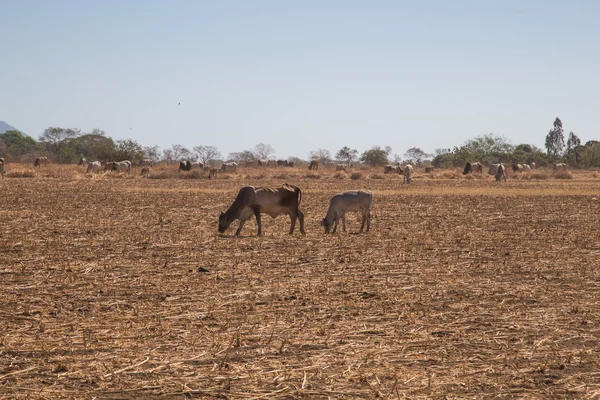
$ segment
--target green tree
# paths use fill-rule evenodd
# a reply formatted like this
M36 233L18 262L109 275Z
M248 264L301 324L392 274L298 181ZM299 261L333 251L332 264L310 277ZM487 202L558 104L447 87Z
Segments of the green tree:
M351 164L357 160L358 155L358 151L354 149L352 149L346 146L343 147L343 148L339 150L336 154L336 160L347 163L347 164Z
M208 146L203 145L199 146L195 146L193 149L198 156L198 160L205 164L209 161L218 159L222 158L222 156L218 149L214 146Z
M143 148L137 141L130 139L123 139L117 141L115 146L116 154L116 158L118 161L129 160L133 165L138 165L144 156L144 152Z
M90 133L84 134L70 141L69 145L74 151L77 157L84 157L90 161L112 161L117 159L117 152L115 144L112 138L106 137L104 131L97 129L93 129Z
M557 117L553 124L553 128L549 132L546 137L545 141L545 145L548 154L552 156L555 159L561 156L563 149L565 145L562 121Z
M75 139L81 135L81 131L78 129L68 129L57 127L46 128L38 140L43 143L47 151L52 154L52 155L56 163L71 163L75 161L77 157L77 154L75 150L71 145L72 140Z
M35 155L41 151L42 146L31 137L15 130L10 130L0 135L0 156L11 161L31 161L35 156Z
M581 155L581 161L584 167L588 168L595 167L600 167L600 142L596 142L588 146L584 146Z
M566 149L566 160L569 165L574 166L578 166L581 160L581 155L585 148L581 144L581 140L572 132L570 132L568 137Z
M378 146L376 146L366 151L361 155L360 160L362 163L367 164L373 166L379 166L384 165L388 163L388 154L385 149L380 149L382 148Z
M317 149L319 150L311 151L309 154L309 160L317 160L322 164L332 161L332 157L330 152L328 150L324 149Z
M425 159L426 158L431 157L431 154L427 153L420 148L416 147L414 147L407 150L404 155L407 159L414 161L417 165L420 165L421 161Z

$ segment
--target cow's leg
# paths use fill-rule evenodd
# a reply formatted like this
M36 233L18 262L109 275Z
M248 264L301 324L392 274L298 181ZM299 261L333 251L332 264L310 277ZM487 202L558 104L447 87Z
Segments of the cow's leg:
M290 213L289 216L290 216L291 224L289 233L290 235L293 234L298 216L294 213Z
M367 219L367 215L363 210L362 214L362 218L360 231L358 232L362 233Z
M259 208L255 208L254 211L258 228L257 236L261 236L262 234L262 224L260 210Z
M332 233L336 233L339 220L338 214L334 213L333 218L333 229Z
M238 228L235 234L235 236L238 236L239 238L242 229L246 221L247 220L240 219L239 227Z
M297 217L300 223L300 230L301 234L305 235L304 222L304 215L298 208L297 211Z
M369 232L370 228L371 218L371 214L370 209L367 214L367 227L366 232Z
M345 213L343 213L341 219L342 217L342 227L344 234L346 231L346 220Z

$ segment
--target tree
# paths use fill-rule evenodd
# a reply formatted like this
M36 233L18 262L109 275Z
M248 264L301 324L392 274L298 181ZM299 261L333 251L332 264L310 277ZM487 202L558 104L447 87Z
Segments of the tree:
M245 150L241 152L237 152L229 153L228 158L228 160L237 162L238 163L244 163L250 161L252 161L256 159L255 153L250 150Z
M515 147L515 151L521 151L525 153L532 153L533 151L533 149L532 145L528 144L520 144Z
M160 147L158 146L147 146L143 147L144 158L148 158L157 161L159 160L161 152L160 151Z
M254 153L257 159L268 160L271 156L275 154L275 151L273 147L269 145L262 143L260 143L256 145L254 149Z
M343 148L339 150L336 154L336 160L344 162L348 164L352 164L357 159L358 155L358 151L354 149L350 149L349 147L345 146Z
M223 158L221 154L215 146L210 146L200 145L193 148L194 152L198 155L198 160L205 164L209 161L218 159Z
M583 165L587 168L596 167L600 167L600 142L597 142L590 145L592 146L584 146L581 156L581 160Z
M0 157L2 157L12 161L22 161L25 157L29 162L41 149L41 145L31 137L15 130L10 130L0 135Z
M331 153L328 150L324 149L319 149L315 151L311 151L309 154L309 159L312 160L319 160L319 162L323 164L332 161Z
M382 149L378 146L376 146L365 152L364 151L360 158L360 162L373 166L377 166L384 165L388 163L388 154L386 150Z
M581 159L581 155L585 148L581 144L581 140L572 132L570 132L567 140L566 157L567 161L570 165L575 166L579 165Z
M195 158L190 150L183 146L178 144L174 144L171 148L169 154L171 159L167 161L173 161L177 162L181 161L192 160L192 158ZM163 153L164 155L164 150Z
M422 160L426 158L431 157L431 154L429 154L417 147L413 147L413 148L408 149L404 155L407 158L413 160L418 164L420 164Z
M389 146L385 146L384 149L387 155L390 156L392 153L392 148Z
M120 161L125 160L129 160L133 165L138 165L144 156L144 152L142 147L137 141L130 139L123 139L117 141L115 146L116 154L116 159Z
M104 131L97 129L93 129L90 133L84 134L70 141L70 145L74 150L77 157L84 157L91 161L113 161L119 158L118 157L115 143L112 138L106 137Z
M68 129L57 127L51 127L46 129L45 129L39 139L45 146L46 150L53 154L54 158L57 163L71 163L77 156L76 152L70 145L72 140L82 135L79 129Z
M563 128L562 121L557 117L553 124L553 128L549 132L546 137L545 141L545 145L548 154L555 158L559 157L561 154L565 145L564 140Z

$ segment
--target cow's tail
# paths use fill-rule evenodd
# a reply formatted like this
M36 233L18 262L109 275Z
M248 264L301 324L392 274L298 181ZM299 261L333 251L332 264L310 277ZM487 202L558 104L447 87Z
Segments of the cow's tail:
M286 183L284 184L287 186L293 188L298 197L298 207L300 206L302 198L302 193L300 188L294 185L293 185Z

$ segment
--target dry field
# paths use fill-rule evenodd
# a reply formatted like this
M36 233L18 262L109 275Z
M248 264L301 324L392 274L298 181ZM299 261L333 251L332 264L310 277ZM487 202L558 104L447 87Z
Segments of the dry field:
M303 169L253 170L215 179L177 179L177 173L155 169L149 178L118 176L88 177L74 167L50 167L45 172L8 164L6 178L0 181L0 398L180 398L241 399L600 398L600 179L595 172L573 172L572 179L554 179L550 170L540 179L509 179L508 183L463 176L456 171L436 171L431 177L419 172L410 188L398 177L365 170L357 180L328 170L312 174ZM255 221L248 222L240 238L217 234L217 215L231 203L241 185L278 185L286 181L302 188L307 235L287 235L289 218L263 218L265 236L257 238ZM359 221L349 217L349 232L325 236L319 224L332 193L361 187L374 191L372 232L358 236Z

